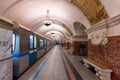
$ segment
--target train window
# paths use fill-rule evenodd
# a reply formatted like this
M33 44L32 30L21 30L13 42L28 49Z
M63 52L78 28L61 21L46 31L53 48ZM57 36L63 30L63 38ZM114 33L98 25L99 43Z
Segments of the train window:
M30 38L30 43L29 41L30 46L29 46L31 50L33 47L33 35L30 35L29 40Z
M13 40L12 45L13 43L12 50L13 51L15 51L15 45L16 37L14 33L13 35Z
M42 49L43 45L43 41L44 40L40 39L40 46Z
M34 48L38 47L37 46L37 39L35 35L34 37Z

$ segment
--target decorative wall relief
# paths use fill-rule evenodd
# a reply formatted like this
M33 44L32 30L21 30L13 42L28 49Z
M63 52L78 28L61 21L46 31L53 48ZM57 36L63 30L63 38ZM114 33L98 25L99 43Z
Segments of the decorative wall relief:
M107 34L107 33L106 29L102 29L104 30L101 30L91 33L91 40L92 44L97 45L104 45L108 43Z
M108 18L108 14L106 12L104 7L99 0L71 0L71 2L77 6L84 14L88 19L89 21L92 25L97 23L103 20Z

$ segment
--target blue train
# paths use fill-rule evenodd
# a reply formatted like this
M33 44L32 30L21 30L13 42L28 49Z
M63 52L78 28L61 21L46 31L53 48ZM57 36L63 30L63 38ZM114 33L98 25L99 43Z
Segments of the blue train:
M13 70L14 76L18 77L23 73L33 64L44 55L53 47L55 43L54 42L44 38L45 37L41 37L41 36L30 31L28 31L22 28L16 28L18 29L14 29L13 32L13 50L12 48L13 54L12 53L13 57Z
M8 76L13 76L11 75L13 72L14 79L17 80L16 78L18 78L20 76L27 70L39 59L44 55L53 47L54 47L55 43L54 41L51 41L47 39L46 38L41 36L38 34L33 32L20 27L16 27L13 25L3 20L0 20L0 51L3 51L1 52L0 53L0 61L1 63L0 68L4 67L5 65L6 67L2 74L4 73L7 74L11 74L9 75L4 76L1 78L8 78L12 80L12 78ZM13 67L13 71L12 69Z

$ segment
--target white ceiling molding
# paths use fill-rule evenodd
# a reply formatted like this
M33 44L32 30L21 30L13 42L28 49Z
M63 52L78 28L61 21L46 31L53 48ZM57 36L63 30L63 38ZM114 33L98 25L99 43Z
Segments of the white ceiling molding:
M105 20L94 25L92 27L85 30L87 32L85 33L89 33L88 34L93 32L96 31L107 28L114 27L115 27L115 26L120 24L120 15L117 16L110 19Z

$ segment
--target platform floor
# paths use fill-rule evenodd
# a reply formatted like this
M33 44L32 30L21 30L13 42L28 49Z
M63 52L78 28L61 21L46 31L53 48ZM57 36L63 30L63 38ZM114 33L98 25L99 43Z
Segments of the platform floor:
M41 63L41 60L36 63L35 62L35 66L34 64L33 67L22 76L18 79L20 80L68 80L68 79L65 69L63 62L62 57L60 53L61 52L59 48L59 46L55 46L45 57L43 61Z
M73 78L73 79L69 77L74 75L76 74L70 75L73 73L69 71L71 70L68 69L68 72L66 68L70 68L69 67L67 64L68 67L66 67L66 65L64 60L65 56L63 59L63 52L64 54L72 64L74 68L75 68L82 78L82 79L83 80L101 80L98 77L86 68L83 66L84 65L80 63L80 60L82 60L82 57L70 55L68 51L62 48L61 46L57 45L52 49L43 57L39 60L27 71L17 80L81 80L81 79L75 78L77 79Z
M101 80L98 76L94 75L96 74L94 73L84 66L82 62L81 64L83 58L85 58L80 56L71 55L70 52L63 48L63 51L64 53L67 57L76 70L82 78L84 80ZM78 78L78 80L79 80L79 79Z

